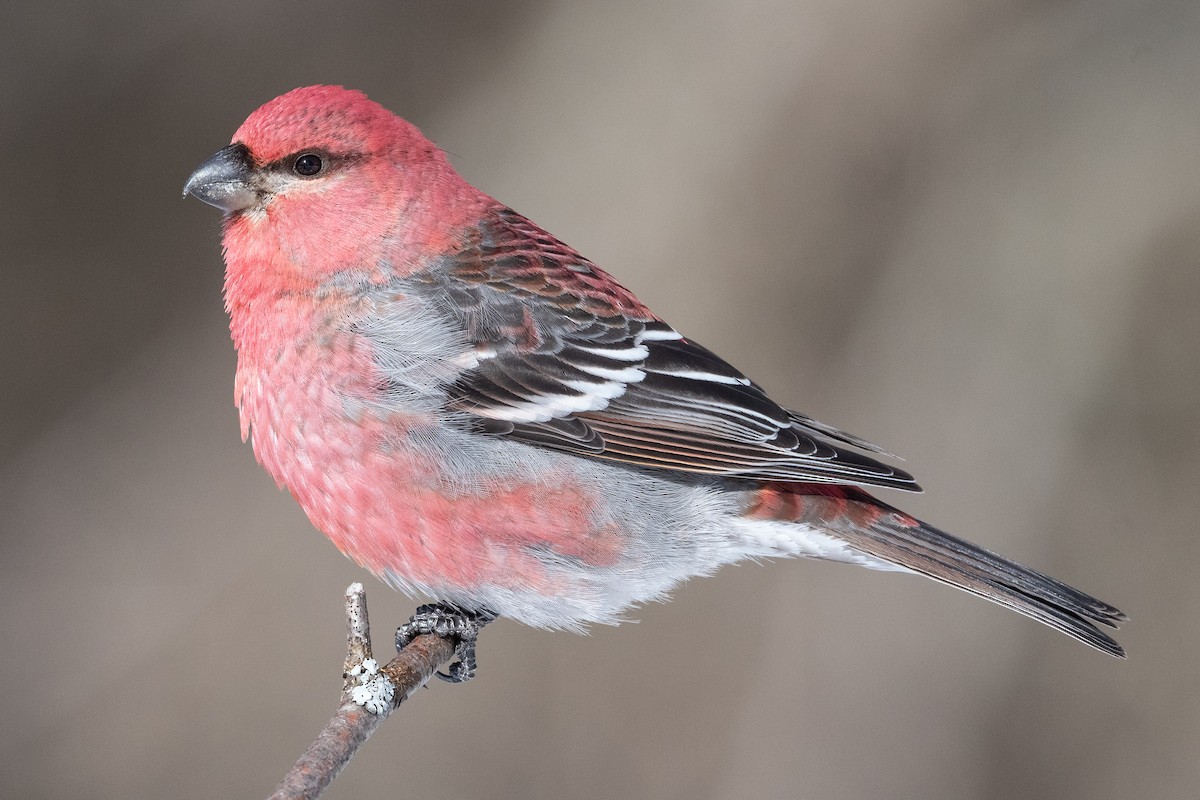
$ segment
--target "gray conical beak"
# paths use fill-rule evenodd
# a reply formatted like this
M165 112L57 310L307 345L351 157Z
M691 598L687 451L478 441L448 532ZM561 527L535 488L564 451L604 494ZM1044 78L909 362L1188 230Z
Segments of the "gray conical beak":
M194 171L188 179L183 189L183 196L192 195L204 202L230 213L248 208L259 201L259 192L253 184L253 166L248 150L243 144L234 143L218 151Z

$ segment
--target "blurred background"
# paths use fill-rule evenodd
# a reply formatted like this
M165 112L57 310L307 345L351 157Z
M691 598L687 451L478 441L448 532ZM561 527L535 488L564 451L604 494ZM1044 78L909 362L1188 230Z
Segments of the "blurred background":
M415 604L372 580L339 554L256 465L232 407L233 354L222 309L218 213L178 194L185 179L261 102L298 85L335 82L362 89L440 142L466 177L608 268L679 329L730 359L789 405L902 453L928 493L887 498L939 525L1057 576L1125 609L1128 662L1117 662L1014 614L927 581L823 563L787 561L729 568L635 614L640 622L579 637L501 622L484 633L478 681L423 691L369 743L331 789L329 797L814 798L1189 798L1200 784L1200 588L1200 225L1200 6L1190 0L641 2L297 2L106 2L9 6L0 40L0 205L0 376L0 785L11 798L264 797L328 717L339 693L345 585L365 579L380 653Z

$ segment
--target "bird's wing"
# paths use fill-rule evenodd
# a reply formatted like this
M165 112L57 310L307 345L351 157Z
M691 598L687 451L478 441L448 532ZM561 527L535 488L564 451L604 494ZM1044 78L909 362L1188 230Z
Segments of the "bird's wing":
M476 351L477 363L450 386L451 407L467 413L480 430L532 444L649 467L760 479L869 485L920 491L911 475L841 445L883 453L870 443L777 405L757 385L708 349L687 339L652 314L629 291L566 245L510 210L501 208L493 220L481 226L466 246L412 279L456 318Z

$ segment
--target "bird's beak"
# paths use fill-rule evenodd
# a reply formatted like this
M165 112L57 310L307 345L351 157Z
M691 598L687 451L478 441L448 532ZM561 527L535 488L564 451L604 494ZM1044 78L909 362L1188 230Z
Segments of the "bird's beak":
M242 143L234 143L219 150L193 172L188 179L183 189L183 196L192 195L202 201L229 213L249 208L259 202L260 192L253 184L253 166L248 149Z

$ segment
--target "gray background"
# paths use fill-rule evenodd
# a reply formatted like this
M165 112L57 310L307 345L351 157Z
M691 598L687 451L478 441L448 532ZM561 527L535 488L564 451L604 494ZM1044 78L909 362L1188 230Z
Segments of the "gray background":
M357 87L414 121L453 155L463 174L610 269L676 326L737 364L786 403L901 452L928 494L888 498L940 525L1054 574L1124 608L1134 620L1120 636L1132 658L1121 664L1015 615L926 581L807 561L738 566L682 588L673 603L641 609L639 623L579 637L500 623L484 634L481 678L465 688L432 687L389 722L337 782L330 797L1193 798L1200 783L1196 564L1200 551L1200 313L1200 173L1200 6L1190 0L1079 2L826 0L734 2L262 3L20 3L6 8L0 48L0 335L0 785L11 798L252 797L265 795L332 710L340 678L343 587L364 577L382 643L413 606L345 561L259 469L238 437L221 289L217 214L177 195L185 178L261 102L298 85L327 81Z

